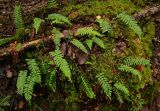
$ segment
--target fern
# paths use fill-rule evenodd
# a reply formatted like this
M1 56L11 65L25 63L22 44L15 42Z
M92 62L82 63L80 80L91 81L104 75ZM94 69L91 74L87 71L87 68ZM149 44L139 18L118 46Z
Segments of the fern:
M56 71L54 69L50 74L48 85L49 85L50 89L52 89L53 92L57 91L56 90Z
M139 80L141 80L141 73L137 70L129 66L121 64L118 68L118 70L125 72L131 73L132 74L136 76L138 76Z
M24 87L26 82L27 75L27 71L25 70L21 71L20 71L18 76L17 83L17 90L18 94L22 95L24 91Z
M2 108L8 106L10 105L9 101L11 97L10 96L6 96L4 97L0 97L0 111L6 111Z
M101 73L102 74L98 74L96 77L98 80L105 94L105 95L111 99L111 98L112 89L108 81L108 79L104 76L105 75Z
M53 57L56 65L62 72L69 80L70 82L71 80L71 71L67 62L63 57L63 56L60 50L58 49L57 49L53 52L48 53Z
M57 2L54 0L48 0L47 8L50 8L48 9L53 8L57 6Z
M42 19L38 18L34 18L33 28L34 27L36 31L36 35L37 34L40 28L40 26L43 21Z
M79 28L76 32L77 37L78 35L83 36L89 35L90 36L97 36L102 37L103 35L98 32L91 27L82 27L84 28Z
M37 64L35 59L26 59L28 66L28 67L30 71L30 75L32 75L32 76L35 80L36 83L40 83L41 81L41 75L40 70L38 66L38 64Z
M13 37L9 38L6 38L0 39L0 46L5 44L13 40L15 38Z
M121 13L116 16L131 29L140 37L141 37L143 33L141 29L138 25L136 21L129 15L124 13Z
M117 88L116 89L127 95L129 95L129 91L127 87L123 84L121 82L117 82L113 85Z
M102 19L97 19L96 22L98 22L101 28L102 32L103 33L108 32L108 33L112 32L112 28L108 22Z
M115 94L117 97L116 97L119 102L119 103L123 103L123 97L120 92L119 92L117 88L114 88L113 90Z
M52 13L54 14L49 14L47 18L48 20L52 20L52 23L57 24L67 24L72 25L68 18L60 14Z
M73 39L71 42L73 45L77 47L81 50L86 53L88 53L87 49L86 48L81 41L77 40L78 39Z
M59 47L60 45L62 34L58 29L54 28L52 30L52 38L56 46Z
M124 59L123 63L130 66L135 65L133 66L138 65L147 66L151 66L151 65L150 61L144 58L136 57L128 57Z
M85 41L90 50L91 50L93 45L93 41L90 39L88 39Z
M24 95L26 100L29 101L31 100L32 96L35 83L35 79L34 75L31 75L27 77L26 83L24 87Z
M104 49L105 47L104 42L100 39L97 37L93 37L92 39L94 43L95 43L100 46L100 47Z
M94 97L96 96L88 82L81 74L80 78L82 90L85 92L88 97L92 99L92 98L96 98Z
M14 8L13 16L14 18L14 24L16 28L17 29L24 28L24 23L22 17L21 6L17 4L16 4Z

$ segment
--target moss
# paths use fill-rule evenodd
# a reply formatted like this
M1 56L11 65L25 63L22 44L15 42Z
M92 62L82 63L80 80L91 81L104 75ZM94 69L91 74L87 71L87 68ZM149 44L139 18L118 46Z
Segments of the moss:
M139 9L140 8L135 5L129 0L113 0L115 1L110 0L106 1L90 0L91 1L87 1L81 4L76 4L72 2L71 3L67 3L69 4L63 8L62 13L66 15L70 15L68 16L72 19L74 19L78 17L90 16L105 15L111 15L121 12L125 12L129 14L133 13Z

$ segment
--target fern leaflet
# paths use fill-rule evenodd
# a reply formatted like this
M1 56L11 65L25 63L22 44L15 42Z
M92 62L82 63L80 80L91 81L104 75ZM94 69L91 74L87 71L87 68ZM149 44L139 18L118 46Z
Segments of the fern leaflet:
M105 49L105 46L103 41L97 37L93 37L92 39L94 43L95 43L101 47L101 48Z
M118 90L127 95L129 95L129 91L127 87L123 84L119 82L116 82L114 85Z
M52 13L54 14L49 14L47 18L48 20L52 20L52 23L59 24L67 24L72 25L68 18L60 14Z
M53 92L57 91L56 90L56 73L54 69L50 74L48 85L49 85L50 89L52 89Z
M69 80L70 82L71 80L71 71L67 62L63 57L63 56L60 50L58 49L57 49L53 52L48 53L53 57L56 65L62 72Z
M77 40L78 39L73 39L71 42L72 44L81 50L86 53L88 53L87 49L86 48L81 41Z
M141 73L137 70L129 66L125 65L120 65L118 68L118 70L125 72L131 73L132 74L136 76L138 76L139 80L141 80Z
M91 27L82 27L84 28L79 28L76 32L77 37L79 35L83 36L87 35L92 36L97 36L102 37L103 35L98 32Z
M140 37L141 37L143 33L141 29L138 25L136 21L129 15L124 13L121 13L116 16L131 29Z
M27 75L27 71L25 70L21 71L20 71L18 76L17 83L17 90L18 94L22 95L24 91L24 87L26 82Z
M37 34L40 28L40 26L43 21L42 19L38 18L34 18L33 28L34 27L36 31L36 35Z
M102 74L98 74L96 77L98 80L105 94L105 95L111 99L111 98L112 89L108 81L108 79L104 76L105 75L101 73Z
M90 50L92 49L93 41L90 39L88 39L85 41Z
M60 46L61 38L63 35L58 29L54 28L52 30L52 38L56 46L59 47Z
M26 59L28 66L29 69L31 73L30 75L32 75L32 76L35 80L36 83L40 83L41 81L41 73L37 63L36 64L36 60L34 59Z
M92 99L92 98L96 98L94 97L96 96L88 82L83 76L80 76L81 84L82 90L85 92L88 97Z
M98 22L101 28L102 32L103 33L108 32L108 33L112 32L112 29L109 23L106 21L102 19L97 19L96 22Z

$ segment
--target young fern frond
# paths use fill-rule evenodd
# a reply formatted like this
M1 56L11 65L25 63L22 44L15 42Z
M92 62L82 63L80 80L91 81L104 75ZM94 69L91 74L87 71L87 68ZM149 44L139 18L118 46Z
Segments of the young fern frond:
M31 100L32 96L35 83L35 79L34 75L29 75L27 78L26 83L24 87L24 95L26 100L29 101Z
M131 66L134 65L132 66L138 65L147 66L151 66L150 60L144 59L146 58L134 57L128 57L124 59L123 63L129 66Z
M103 34L104 33L106 32L111 33L112 32L112 28L108 22L102 19L97 19L96 22L98 22L101 28Z
M88 39L85 41L90 50L92 49L93 44L93 40L89 39Z
M78 39L75 39L71 40L71 43L75 46L81 50L86 53L88 53L87 49L86 48L81 41L77 40Z
M113 85L115 86L117 90L121 91L123 94L128 95L129 95L129 91L127 87L123 84L121 82L117 82Z
M125 72L130 73L138 77L140 81L141 79L141 73L137 70L127 65L125 65L121 64L118 68L118 70Z
M140 37L141 37L143 33L141 28L140 28L135 20L129 15L124 13L121 13L116 16L131 29Z
M24 92L24 87L26 82L27 74L27 70L23 70L19 72L17 82L17 90L18 94L22 95Z
M36 17L35 19L34 17L33 23L34 21L33 25L34 29L35 29L36 33L37 34L40 28L41 24L43 21L42 19Z
M82 89L86 94L90 99L91 97L91 99L96 97L96 96L91 87L87 80L81 75L80 77L80 81L81 83L80 84Z
M52 30L52 39L57 47L59 47L60 46L61 38L63 35L58 29L54 28Z
M95 43L101 47L101 48L105 49L105 46L103 41L97 37L93 37L92 39L94 43Z
M103 35L98 32L91 27L85 27L77 29L76 33L77 37L78 35L83 36L87 36L85 35L91 36L95 36L102 37Z
M52 13L54 14L49 14L47 18L48 20L52 20L52 23L55 24L67 24L72 25L68 18L60 14Z
M16 28L17 29L24 28L24 23L22 17L21 6L17 4L16 4L14 8L13 16L14 20L14 24Z
M48 53L54 58L54 61L56 65L62 72L69 80L70 82L71 80L71 71L69 65L65 59L64 59L62 54L60 50L58 49L57 49L53 52Z
M107 78L106 78L104 74L100 73L102 74L98 74L96 77L98 80L106 96L109 97L110 100L111 98L112 89L109 83Z
M41 83L41 74L40 69L35 59L26 59L28 67L30 71L30 75L32 75L32 76L35 80L36 83Z

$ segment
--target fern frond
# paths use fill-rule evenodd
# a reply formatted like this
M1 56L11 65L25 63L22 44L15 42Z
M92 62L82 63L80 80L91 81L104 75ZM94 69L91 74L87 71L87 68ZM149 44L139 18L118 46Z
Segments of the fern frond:
M93 41L94 40L88 39L85 41L90 50L92 49Z
M47 8L50 8L48 9L53 8L57 6L57 2L54 0L48 0Z
M137 70L129 66L121 64L118 68L118 70L125 72L130 73L136 76L138 76L139 80L141 80L141 73Z
M77 40L78 39L73 39L71 42L72 44L81 50L86 53L88 53L87 49L86 48L81 41Z
M102 74L98 74L96 77L98 80L105 94L105 95L111 99L111 98L112 89L108 81L108 79L104 76L105 75L101 73Z
M54 69L50 74L48 85L49 85L50 89L52 89L53 92L57 91L56 90L56 71Z
M91 36L95 36L102 37L103 35L98 32L91 27L85 27L77 29L76 35L79 36L77 35L83 36L87 36L85 35Z
M40 69L35 59L26 59L28 67L30 71L30 75L32 75L32 76L35 80L36 83L40 83L41 81L41 74Z
M24 90L24 95L26 100L29 101L31 100L32 96L35 83L35 77L33 75L29 75L31 76L28 76L26 82Z
M123 84L119 82L116 82L114 85L117 89L118 90L127 95L129 95L129 91L127 87Z
M10 105L9 101L11 98L11 96L7 96L3 97L0 97L0 107L9 106ZM0 109L0 111L1 111L1 110Z
M141 28L140 28L135 20L129 15L124 13L121 13L116 16L131 29L140 37L141 37L143 33Z
M116 97L119 102L119 103L123 103L123 97L120 92L119 92L117 88L114 88L113 90L115 94L117 97Z
M49 14L47 18L48 20L52 20L52 23L59 24L67 24L72 25L68 18L60 14L52 13L54 14Z
M25 70L21 71L20 71L18 75L17 84L17 90L18 94L22 95L24 91L24 87L26 82L27 75L27 71Z
M101 47L101 48L105 49L105 46L103 41L97 37L93 37L92 39L94 43L95 43Z
M64 59L62 54L60 50L58 49L57 49L53 52L48 53L53 57L56 65L62 72L69 80L70 82L71 80L71 71L69 65L65 59Z
M108 32L108 33L112 32L112 28L108 22L102 19L97 19L96 22L98 22L101 28L102 32L103 33Z
M138 65L147 66L151 66L150 60L144 59L146 58L134 57L128 57L124 59L123 63L130 66L135 65L133 66Z
M96 96L91 87L87 80L81 75L80 78L82 90L84 91L89 98L91 98L91 99L96 97Z
M36 33L37 34L40 28L41 24L43 21L42 19L36 17L35 19L34 17L34 21L33 25L34 29L35 27Z
M17 29L24 28L24 23L22 17L21 6L17 4L16 4L14 8L13 16L14 20L14 24L16 28Z
M60 46L61 38L63 35L58 29L54 28L52 30L52 38L56 46L59 47Z

